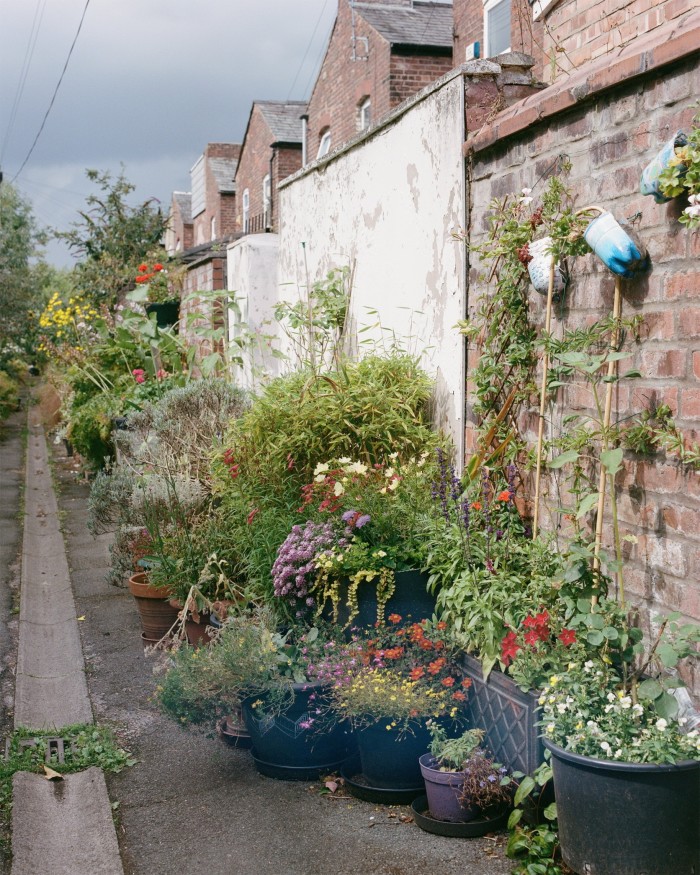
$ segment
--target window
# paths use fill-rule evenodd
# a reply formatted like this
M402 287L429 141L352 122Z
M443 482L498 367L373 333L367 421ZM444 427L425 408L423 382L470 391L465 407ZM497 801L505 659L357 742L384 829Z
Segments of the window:
M212 241L216 240L216 217L211 217L210 224L210 238Z
M316 158L318 159L324 157L330 151L331 143L331 134L330 129L326 129L321 135L319 146Z
M511 41L511 0L485 0L484 7L484 39L485 49L484 56L488 58L495 57L500 54L510 51Z
M264 224L266 229L271 223L271 178L268 173L263 180L262 189L263 211Z
M243 193L242 198L242 211L243 215L242 217L243 233L249 233L250 209L250 199L249 190L246 188Z
M368 129L371 123L371 101L370 97L366 97L359 105L358 110L359 130L364 131Z

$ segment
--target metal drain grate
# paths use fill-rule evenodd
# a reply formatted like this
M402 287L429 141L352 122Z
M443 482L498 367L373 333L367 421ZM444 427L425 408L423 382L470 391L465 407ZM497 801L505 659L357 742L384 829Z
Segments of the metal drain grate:
M77 753L74 739L61 737L45 737L43 738L23 738L18 741L18 753L22 754L25 750L36 747L42 739L46 744L45 762L48 764L52 762L65 763L66 747L73 754ZM11 738L6 738L4 744L4 761L9 761L11 753Z

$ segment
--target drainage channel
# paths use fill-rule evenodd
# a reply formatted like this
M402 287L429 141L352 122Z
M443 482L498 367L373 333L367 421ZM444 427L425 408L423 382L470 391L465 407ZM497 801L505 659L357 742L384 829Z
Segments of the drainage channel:
M36 409L30 409L27 455L18 651L15 697L15 729L44 730L93 721L68 565L51 478L46 440ZM16 772L13 781L12 844L12 875L35 875L40 872L55 875L124 875L103 772L95 766L55 781L28 772ZM49 739L47 762L52 754L61 760L71 740L58 736ZM19 743L30 747L38 741L30 737ZM9 742L4 743L5 756L9 755Z

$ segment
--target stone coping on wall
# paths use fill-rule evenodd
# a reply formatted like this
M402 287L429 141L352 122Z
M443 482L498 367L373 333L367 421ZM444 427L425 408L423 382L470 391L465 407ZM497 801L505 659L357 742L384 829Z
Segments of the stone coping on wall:
M588 63L579 70L543 90L525 98L502 111L489 123L467 138L464 148L465 155L483 151L539 122L557 115L630 80L645 75L696 53L700 55L700 10L696 9L652 31L629 44Z

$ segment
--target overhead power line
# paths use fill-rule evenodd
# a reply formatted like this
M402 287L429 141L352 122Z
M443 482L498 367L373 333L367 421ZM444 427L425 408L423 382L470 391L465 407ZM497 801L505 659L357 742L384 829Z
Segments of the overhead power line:
M17 179L26 165L33 152L42 133L49 115L53 106L68 66L71 57L81 31L90 0L86 0L85 6L80 19L77 30L71 45L65 62L48 107L33 143L19 169L12 179L12 183Z
M324 2L316 22L298 69L292 81L287 98L288 102L292 93L310 50L315 36L327 5L328 0L324 0Z

